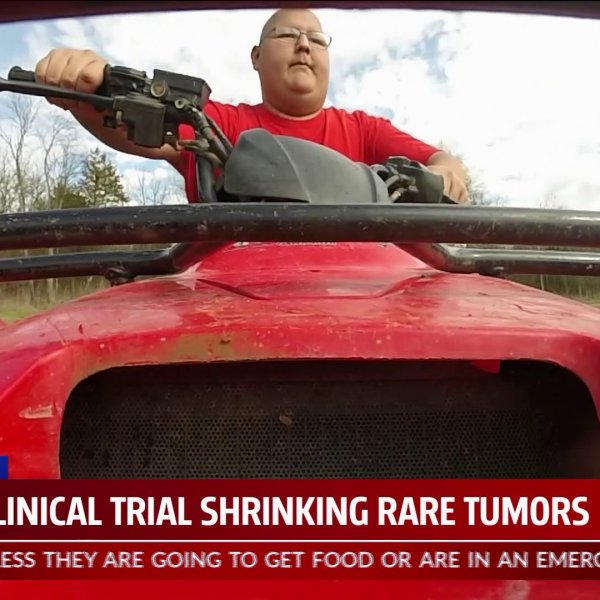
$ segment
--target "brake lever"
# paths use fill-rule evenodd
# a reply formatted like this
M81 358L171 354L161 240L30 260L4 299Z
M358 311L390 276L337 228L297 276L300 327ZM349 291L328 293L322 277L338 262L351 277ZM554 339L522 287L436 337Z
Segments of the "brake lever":
M21 80L5 79L0 77L0 92L5 91L21 94L57 98L82 102L89 104L100 111L114 108L114 98L93 94L85 93L30 81Z
M145 72L125 67L105 65L102 85L93 93L85 93L36 82L35 73L14 65L10 70L7 79L0 79L0 91L82 102L101 112L106 111L110 113L104 117L104 126L114 129L123 125L127 128L127 139L141 147L161 148L165 143L175 146L178 126L182 123L192 124L196 130L204 125L199 121L201 108L208 100L211 90L203 79L155 69L153 79L148 78Z
M386 184L391 202L396 203L441 204L455 205L460 203L444 194L444 182L443 177L430 171L420 163L402 156L391 156L382 164L372 165L371 167L375 172Z

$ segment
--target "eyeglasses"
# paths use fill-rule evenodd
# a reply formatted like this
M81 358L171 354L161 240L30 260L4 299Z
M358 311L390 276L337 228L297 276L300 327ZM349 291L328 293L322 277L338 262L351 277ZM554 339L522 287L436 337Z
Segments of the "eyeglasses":
M333 37L323 32L317 31L301 31L293 27L276 27L264 36L264 38L270 38L279 40L286 43L292 43L296 44L300 38L300 36L305 34L310 44L325 48L330 46Z

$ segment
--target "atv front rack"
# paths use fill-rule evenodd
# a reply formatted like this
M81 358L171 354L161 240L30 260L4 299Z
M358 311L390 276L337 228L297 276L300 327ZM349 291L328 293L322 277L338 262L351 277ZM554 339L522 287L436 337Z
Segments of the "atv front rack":
M454 273L478 273L486 275L535 274L600 275L600 254L589 249L598 247L600 239L600 212L517 208L418 204L398 205L320 205L268 203L220 204L74 209L0 215L0 250L157 244L174 243L169 249L141 251L95 251L0 259L0 281L101 275L115 285L131 281L137 277L178 273L226 244L236 242L381 242L394 243L435 268ZM578 247L573 251L535 249L452 247L447 244L565 247Z
M404 157L392 157L383 165L370 165L367 172L331 154L314 154L323 147L297 148L298 141L281 148L285 135L278 140L263 130L245 133L236 144L237 151L217 125L202 111L212 91L204 79L155 69L153 77L133 68L105 65L103 82L93 95L37 83L35 73L13 66L6 80L0 78L0 91L84 102L102 112L106 128L126 127L128 140L141 147L160 148L165 144L184 148L196 154L198 195L204 202L196 205L78 209L0 215L0 250L163 244L173 244L169 249L74 252L0 259L0 281L100 275L117 285L139 277L179 273L227 243L240 242L386 242L396 244L438 270L495 275L543 273L547 274L600 275L600 253L589 251L600 242L600 213L445 204L442 179ZM577 251L501 248L452 247L447 244L576 247L586 249ZM180 125L191 125L194 135L180 140ZM266 198L290 198L300 202L261 202ZM316 159L321 177L311 175ZM223 177L215 174L219 169L226 171ZM310 174L300 178L302 168ZM289 157L294 148L296 162Z

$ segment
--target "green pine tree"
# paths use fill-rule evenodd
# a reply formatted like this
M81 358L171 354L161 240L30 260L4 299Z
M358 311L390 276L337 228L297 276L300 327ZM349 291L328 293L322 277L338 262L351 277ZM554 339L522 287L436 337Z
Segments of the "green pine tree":
M83 173L79 186L79 193L83 201L84 206L90 208L127 204L128 200L120 177L115 166L109 160L106 155L97 148L88 155L84 166Z
M68 209L83 208L87 205L79 187L68 183L60 182L52 188L48 201L48 205L53 208Z

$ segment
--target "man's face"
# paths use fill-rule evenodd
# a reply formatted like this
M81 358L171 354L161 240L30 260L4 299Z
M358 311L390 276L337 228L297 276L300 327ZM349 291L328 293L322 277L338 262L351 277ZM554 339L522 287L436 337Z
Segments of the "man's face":
M311 11L297 10L285 10L279 12L271 22L267 24L260 46L254 49L252 55L253 64L259 73L265 100L276 103L285 110L285 104L297 108L291 110L297 111L304 103L309 111L318 104L316 110L320 109L324 103L327 92L329 77L329 56L327 35L323 35L319 21ZM302 32L297 38L297 31Z

